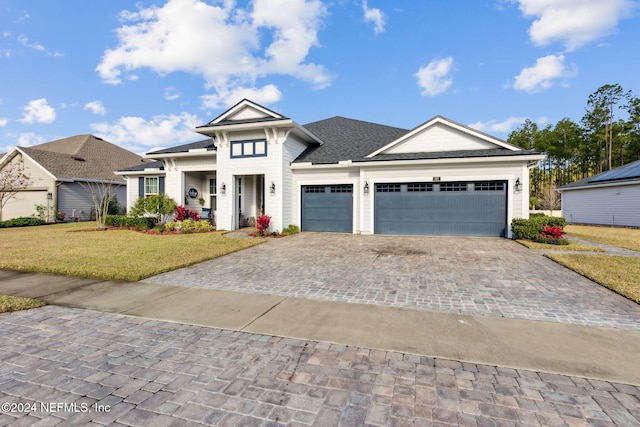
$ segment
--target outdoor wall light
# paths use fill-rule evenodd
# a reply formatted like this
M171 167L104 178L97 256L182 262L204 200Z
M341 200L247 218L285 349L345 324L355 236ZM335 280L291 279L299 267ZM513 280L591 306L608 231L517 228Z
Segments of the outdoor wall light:
M369 193L369 186L368 182L365 182L365 184L363 190L365 195L368 195Z
M518 177L515 183L515 190L517 191L521 191L522 189L522 183L521 183L519 178Z
M221 196L222 195L224 196L226 193L226 186L223 182L220 189Z
M272 181L270 188L270 193L271 195L275 195L276 187L274 182Z
M47 200L52 200L53 198L53 196L51 192L48 192L47 195Z

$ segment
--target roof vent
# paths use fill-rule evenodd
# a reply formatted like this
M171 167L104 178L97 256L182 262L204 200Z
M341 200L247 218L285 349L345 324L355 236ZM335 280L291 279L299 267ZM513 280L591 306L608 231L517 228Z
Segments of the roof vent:
M87 161L84 158L75 156L72 156L72 159L78 161L83 161L81 162Z

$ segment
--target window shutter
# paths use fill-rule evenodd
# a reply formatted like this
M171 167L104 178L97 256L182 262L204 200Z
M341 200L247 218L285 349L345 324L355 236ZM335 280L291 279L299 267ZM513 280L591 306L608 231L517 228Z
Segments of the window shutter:
M161 176L160 176L158 181L159 181L158 187L159 189L159 194L164 194L165 190L165 177Z
M142 198L144 197L144 177L139 177L139 197Z

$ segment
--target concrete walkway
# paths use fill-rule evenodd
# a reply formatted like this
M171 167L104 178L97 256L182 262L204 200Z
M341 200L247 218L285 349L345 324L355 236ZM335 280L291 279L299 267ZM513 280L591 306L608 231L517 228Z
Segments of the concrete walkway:
M640 371L637 364L637 356L640 352L640 331L503 318L339 302L154 284L107 281L60 276L0 271L0 293L41 299L49 304L230 330L393 351L517 369L521 369L640 385Z

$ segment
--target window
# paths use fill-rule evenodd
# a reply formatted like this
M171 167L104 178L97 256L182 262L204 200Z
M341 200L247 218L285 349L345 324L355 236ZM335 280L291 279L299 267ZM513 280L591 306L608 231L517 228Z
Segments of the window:
M333 193L352 193L352 186L350 185L333 185L331 186L330 187L330 192Z
M216 178L211 178L213 179L209 179L209 189L210 203L210 207L212 211L216 211L217 209L217 182Z
M159 194L159 178L157 177L145 177L144 182L144 197L146 197L150 195Z
M440 191L443 192L467 191L467 184L465 183L441 183L440 186Z
M502 182L490 181L486 182L478 182L474 183L474 191L500 191L504 190L504 183Z
M401 185L399 184L376 184L376 192L382 193L387 192L400 192L401 190Z
M407 192L426 192L433 191L433 184L427 183L410 183L412 184L407 184Z
M264 139L260 139L256 140L231 141L231 158L256 157L265 156L267 155L266 140Z
M307 193L324 193L325 191L325 187L323 186L305 186L304 188L304 192Z

